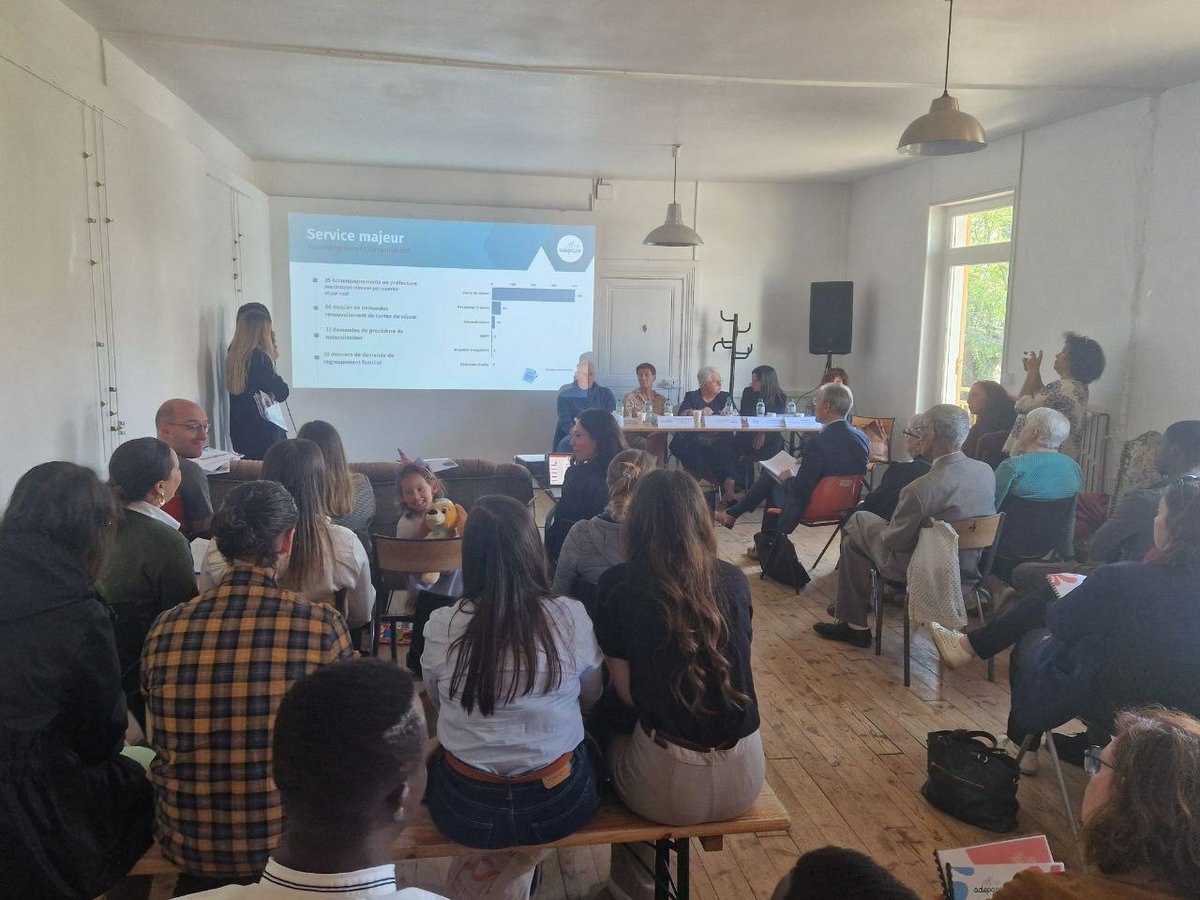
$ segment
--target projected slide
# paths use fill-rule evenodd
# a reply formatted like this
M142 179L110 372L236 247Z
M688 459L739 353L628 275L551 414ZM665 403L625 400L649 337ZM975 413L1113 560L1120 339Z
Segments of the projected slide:
M289 243L293 381L294 387L502 390L556 390L571 379L580 353L592 347L595 227L402 219L377 217L289 214Z

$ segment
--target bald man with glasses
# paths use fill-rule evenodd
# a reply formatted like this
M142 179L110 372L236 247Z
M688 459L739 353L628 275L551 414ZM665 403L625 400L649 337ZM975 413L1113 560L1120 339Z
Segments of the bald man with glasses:
M207 477L204 472L193 460L201 455L208 441L209 419L203 408L190 400L175 398L164 402L158 409L155 419L157 437L175 450L180 462L181 482L175 497L162 508L181 523L181 532L190 539L207 531L213 511Z

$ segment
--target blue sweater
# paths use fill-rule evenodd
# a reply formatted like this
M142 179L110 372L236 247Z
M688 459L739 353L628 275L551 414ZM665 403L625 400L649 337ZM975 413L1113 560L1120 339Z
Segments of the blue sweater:
M1053 501L1075 496L1082 486L1082 473L1079 465L1074 459L1059 452L1030 452L1004 460L996 470L996 490L995 505L998 510L1008 494L1025 499L1037 501Z
M577 417L586 410L596 408L612 411L615 406L615 398L611 390L594 382L585 392L573 381L560 389L557 399L557 430L554 442L556 446L560 438L570 432Z

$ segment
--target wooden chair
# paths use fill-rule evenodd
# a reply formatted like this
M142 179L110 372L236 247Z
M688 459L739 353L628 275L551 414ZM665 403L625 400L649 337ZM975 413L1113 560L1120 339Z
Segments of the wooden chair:
M408 590L408 575L434 571L447 572L462 568L462 538L404 539L377 534L372 536L373 547L372 568L376 581L376 602L372 625L371 655L378 655L377 639L380 624L391 622L393 626L393 639L391 645L391 656L394 663L398 657L395 624L399 622L413 622L412 614L388 615L387 610L392 590Z
M867 485L873 487L873 476L875 469L892 461L891 452L891 440L896 419L894 417L888 418L851 415L851 424L866 433L869 443L869 454L867 466Z
M813 564L814 568L818 565L831 544L842 528L846 515L859 502L864 476L828 476L820 480L814 489L810 502L803 514L799 524L810 527L836 526L829 539Z
M967 518L951 524L959 536L959 552L977 550L985 551L979 571L979 578L972 590L982 623L986 624L985 602L987 591L983 586L991 572L997 546L1003 529L1004 513L998 513L991 516ZM883 619L883 587L890 587L904 594L903 613L903 636L904 684L907 688L911 683L911 625L908 606L907 583L886 578L872 562L871 571L872 594L875 612L875 655L881 655ZM994 660L989 660L988 671L989 680L994 680Z

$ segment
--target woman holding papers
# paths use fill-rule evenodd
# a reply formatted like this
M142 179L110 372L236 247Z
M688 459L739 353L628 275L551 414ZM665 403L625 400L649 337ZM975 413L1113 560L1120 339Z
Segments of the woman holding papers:
M145 639L158 614L198 595L190 544L179 531L180 523L162 509L172 497L181 481L179 460L174 450L158 439L146 437L127 441L116 449L109 462L109 484L118 503L115 538L97 582L98 590L115 612L114 633L127 705L139 722L143 721L144 701L140 688L140 659Z
M1091 871L1054 873L1029 870L1020 873L993 895L994 900L1167 900L1200 897L1200 721L1179 711L1155 707L1126 711L1118 717L1115 737L1105 748L1093 747L1085 752L1084 767L1090 777L1082 802L1084 852Z
M270 316L257 310L248 310L238 318L234 337L229 348L226 364L227 387L230 395L230 435L234 450L248 459L262 460L271 446L287 438L286 430L267 418L271 407L286 400L289 395L289 386L275 371L273 356L276 352Z

